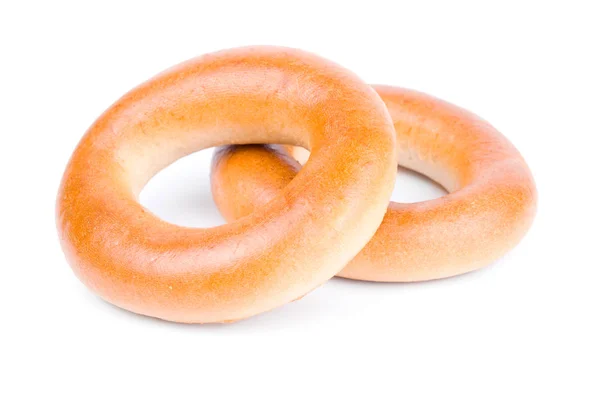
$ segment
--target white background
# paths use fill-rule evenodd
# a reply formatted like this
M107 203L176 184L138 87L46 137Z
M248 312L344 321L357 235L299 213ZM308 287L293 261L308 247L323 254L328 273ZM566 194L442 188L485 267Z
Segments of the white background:
M170 0L161 4L120 2L2 1L0 11L1 260L0 396L361 396L599 396L599 270L598 149L600 130L600 14L595 1L410 2L252 1L196 1L185 4ZM130 88L175 63L206 52L248 44L272 44L303 48L329 58L358 73L367 82L411 87L441 97L480 114L507 135L527 159L536 179L540 198L537 219L524 241L503 259L481 271L442 281L411 284L377 284L335 279L303 299L254 318L231 325L184 326L127 313L96 298L75 278L61 253L54 226L54 202L62 172L71 153L85 130L103 110ZM209 151L204 151L171 165L147 185L141 202L163 218L179 224L208 227L223 223L211 199L208 181ZM437 187L414 175L400 174L393 200L414 202L443 194Z

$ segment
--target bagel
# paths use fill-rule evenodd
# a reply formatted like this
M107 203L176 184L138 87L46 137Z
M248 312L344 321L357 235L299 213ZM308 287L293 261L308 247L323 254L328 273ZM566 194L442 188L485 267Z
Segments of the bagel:
M420 92L388 86L376 86L376 90L387 106L396 128L398 164L426 175L443 186L450 194L438 199L409 204L391 202L385 217L375 236L357 256L338 275L347 278L372 281L403 282L428 280L449 277L475 270L499 258L518 243L530 226L535 214L537 198L535 184L527 164L512 144L490 124L466 110ZM267 205L296 175L304 173L297 162L280 149L262 146L233 146L216 151L213 159L211 181L214 200L226 220L230 221L242 218ZM302 148L292 147L291 152L297 159L305 160L308 152Z
M133 312L172 321L188 323L226 322L246 318L292 301L319 286L340 271L372 237L381 222L393 188L396 170L394 151L395 136L390 117L378 94L352 73L318 56L292 49L272 47L251 47L218 52L184 62L154 77L123 96L96 120L77 146L67 166L58 193L56 213L58 233L65 256L78 278L104 300ZM209 229L187 228L164 222L138 203L139 192L154 174L179 158L201 149L221 145L271 142L311 148L313 155L298 177L272 197L270 203L240 221Z

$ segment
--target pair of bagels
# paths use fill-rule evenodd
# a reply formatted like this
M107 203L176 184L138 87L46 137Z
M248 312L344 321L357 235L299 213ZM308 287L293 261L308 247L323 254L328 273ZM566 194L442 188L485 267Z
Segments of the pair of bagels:
M246 318L301 297L335 275L367 280L420 280L443 277L472 270L501 255L521 239L532 219L535 206L535 188L526 164L512 145L489 125L465 111L419 93L381 87L374 90L349 71L320 57L291 48L251 47L223 51L193 59L165 71L127 93L98 118L80 141L65 170L57 198L57 227L63 251L74 272L91 290L112 304L137 313L173 321L189 323L226 322ZM230 224L208 229L179 227L161 220L138 203L139 192L153 175L177 159L200 149L229 145L218 151L211 176L216 202ZM392 204L387 211L398 163L428 175L453 192L440 200L410 205ZM311 156L302 169L288 154L267 148L230 145L261 143L309 148Z

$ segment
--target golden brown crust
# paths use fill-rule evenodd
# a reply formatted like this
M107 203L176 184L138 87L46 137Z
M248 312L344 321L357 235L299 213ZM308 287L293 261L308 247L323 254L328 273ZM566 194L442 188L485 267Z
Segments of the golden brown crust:
M475 270L497 259L513 247L524 236L534 217L536 206L536 191L534 182L526 163L511 143L489 124L466 110L420 92L392 87L380 86L375 88L387 106L396 128L398 161L400 165L423 173L443 185L451 193L439 199L410 204L390 203L387 214L373 239L338 275L349 278L376 281L418 281L447 277ZM227 220L234 220L264 206L278 191L286 186L301 168L283 151L257 146L239 146L216 152L212 175L213 195L220 210ZM297 159L306 158L306 151L295 146L291 152Z
M251 47L209 54L173 67L124 95L93 124L78 145L66 169L57 199L57 226L63 250L75 273L87 286L109 302L131 311L178 322L220 322L239 319L282 305L310 291L334 275L368 242L380 223L392 191L395 171L393 126L383 103L374 91L347 70L316 56L293 49L266 47ZM137 194L152 175L181 156L210 146L270 142L311 147L314 155L301 174L271 199L270 203L239 222L211 229L182 228L160 220L137 202Z

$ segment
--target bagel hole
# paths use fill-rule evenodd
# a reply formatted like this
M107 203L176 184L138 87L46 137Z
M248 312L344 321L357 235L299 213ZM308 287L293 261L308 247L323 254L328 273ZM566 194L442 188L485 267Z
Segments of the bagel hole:
M226 223L220 214L217 207L212 198L210 183L210 168L213 149L209 148L192 154L179 159L153 176L142 190L139 196L140 203L161 219L170 223L186 227L208 228L222 225Z
M448 194L448 191L435 181L424 175L415 171L399 166L394 189L390 200L394 202L403 203L416 203L439 198Z

